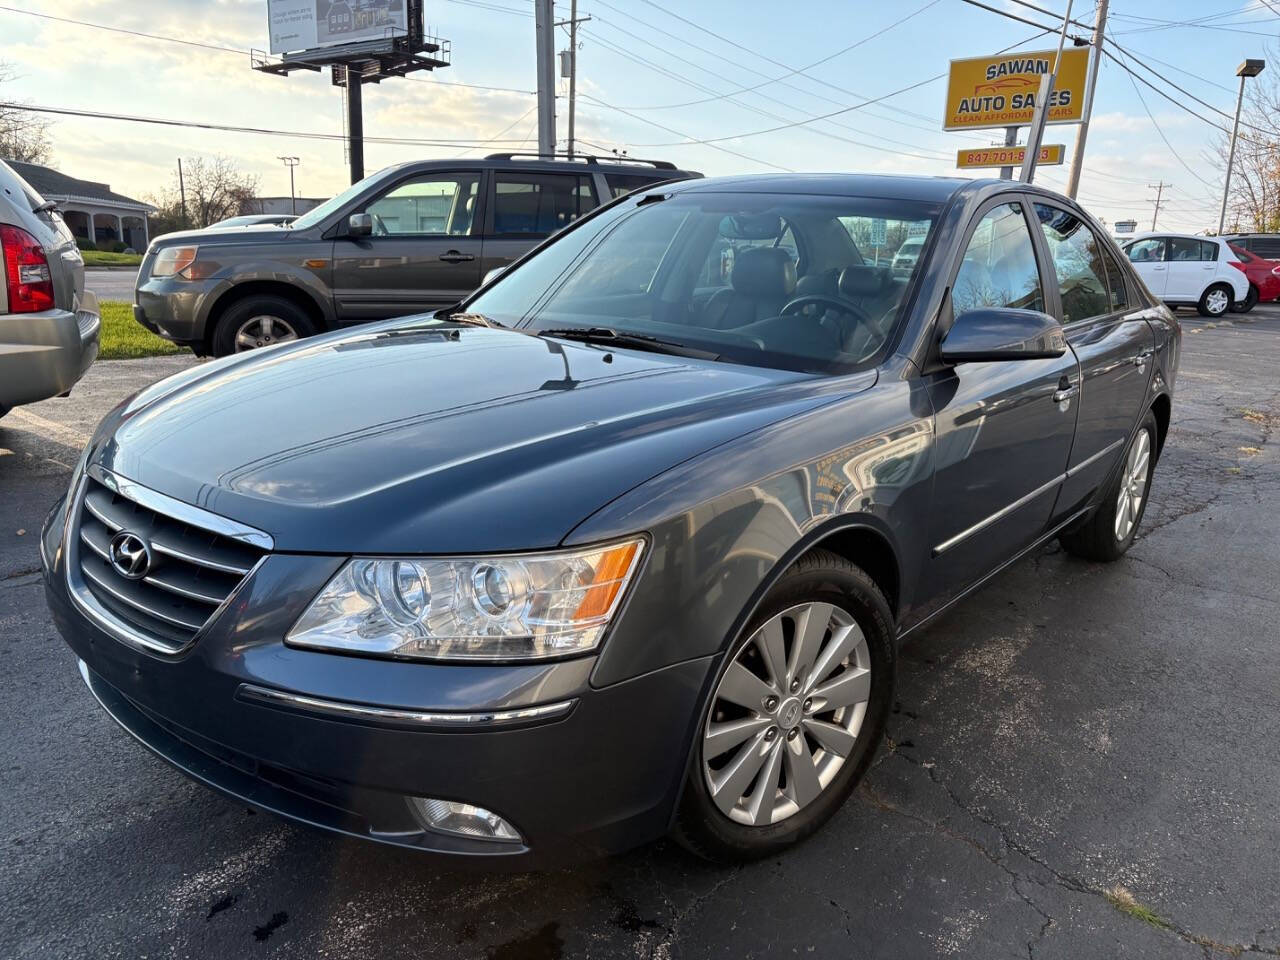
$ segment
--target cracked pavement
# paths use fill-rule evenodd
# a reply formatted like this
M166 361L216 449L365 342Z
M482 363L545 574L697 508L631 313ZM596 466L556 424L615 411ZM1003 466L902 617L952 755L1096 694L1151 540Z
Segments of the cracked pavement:
M1157 469L1140 538L1124 561L1095 567L1050 547L1021 562L904 644L891 736L858 792L818 836L784 857L730 870L705 865L666 841L613 859L542 875L450 874L401 851L335 839L256 814L192 784L138 747L93 705L44 609L34 537L46 507L61 493L82 439L113 402L145 383L192 362L186 357L98 364L71 398L19 409L0 422L0 640L7 656L0 699L3 807L0 811L0 955L19 957L444 957L528 960L562 957L819 957L1144 958L1280 956L1280 607L1280 456L1272 439L1280 418L1280 307L1263 306L1239 322L1209 324L1183 310L1184 351L1170 439ZM1117 907L1106 893L1120 887L1149 912L1147 920Z

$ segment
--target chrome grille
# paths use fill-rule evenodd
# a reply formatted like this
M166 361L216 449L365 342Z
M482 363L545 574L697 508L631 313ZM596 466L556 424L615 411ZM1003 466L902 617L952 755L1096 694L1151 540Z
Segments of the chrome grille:
M204 512L157 495L140 497L143 488L121 481L105 471L86 476L67 558L69 575L74 568L81 575L79 584L106 613L129 628L127 639L161 652L177 652L189 644L218 608L228 599L266 551L208 527L229 523L211 515L207 527L193 521ZM111 560L111 540L122 532L132 533L150 546L151 564L140 580L126 577ZM158 509L158 504L182 509Z

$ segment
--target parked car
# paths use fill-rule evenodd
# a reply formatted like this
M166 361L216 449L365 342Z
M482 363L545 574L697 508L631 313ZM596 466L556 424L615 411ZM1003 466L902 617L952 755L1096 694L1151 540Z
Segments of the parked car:
M304 337L338 327L453 305L477 288L488 273L506 265L597 206L638 187L662 181L700 176L661 161L551 160L496 153L482 160L422 161L387 167L291 222L285 231L274 227L168 233L151 244L138 272L133 315L144 327L201 355L223 355Z
M920 255L923 245L924 237L914 236L905 239L894 255L891 264L894 275L900 277L910 276Z
M1242 248L1257 256L1270 259L1280 259L1280 234L1272 233L1236 233L1223 235L1223 239L1233 246Z
M93 362L99 352L100 316L96 297L84 288L84 264L73 235L52 203L46 201L7 164L0 159L0 417L13 407L67 393Z
M893 699L898 644L1008 564L1053 538L1088 560L1115 561L1133 544L1168 429L1182 333L1092 218L1064 196L1012 180L774 175L667 183L609 204L567 227L454 310L367 326L194 367L139 393L107 415L41 535L49 605L92 693L116 722L181 771L241 802L345 834L457 858L522 865L613 852L673 831L691 850L724 861L773 855L817 830L850 795L877 751ZM857 248L875 220L926 239L914 272L901 279ZM244 429L287 394L289 415L280 429Z
M296 215L288 214L252 214L235 216L210 224L207 229L219 229L241 227L264 226L286 226L296 219Z
M1249 291L1248 279L1233 264L1236 258L1230 247L1222 238L1158 233L1141 233L1123 247L1136 271L1151 292L1171 306L1195 306L1203 317L1221 317L1236 303L1246 301Z
M1270 302L1280 297L1280 261L1265 259L1233 244L1229 245L1236 259L1232 264L1245 274L1249 282L1249 291L1244 300L1233 303L1232 308L1235 312L1248 312L1259 302Z

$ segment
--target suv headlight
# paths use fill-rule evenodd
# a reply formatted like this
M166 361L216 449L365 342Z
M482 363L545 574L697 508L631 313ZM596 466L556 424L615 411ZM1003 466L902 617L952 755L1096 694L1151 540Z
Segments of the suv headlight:
M347 562L309 606L285 638L291 646L401 658L455 660L544 659L594 650L614 615L638 565L645 541L634 539L619 544L555 553L436 559L390 558L356 558Z

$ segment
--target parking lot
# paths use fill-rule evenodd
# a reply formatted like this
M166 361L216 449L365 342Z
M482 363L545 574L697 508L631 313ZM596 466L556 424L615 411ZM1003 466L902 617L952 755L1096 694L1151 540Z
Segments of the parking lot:
M1280 511L1280 459L1272 439L1280 422L1280 307L1265 306L1234 322L1208 323L1183 310L1184 350L1171 430L1139 541L1126 558L1108 567L1085 564L1052 547L1019 564L905 643L890 743L855 796L815 838L784 857L733 870L707 866L669 842L550 875L449 874L405 852L328 837L255 813L189 783L119 731L90 698L44 607L36 533L88 434L110 406L139 387L194 362L188 356L98 363L70 397L16 409L0 422L0 486L10 499L0 540L0 632L7 656L0 695L2 792L0 914L5 954L20 957L478 957L505 960L564 957L1218 957L1280 954L1280 750Z

